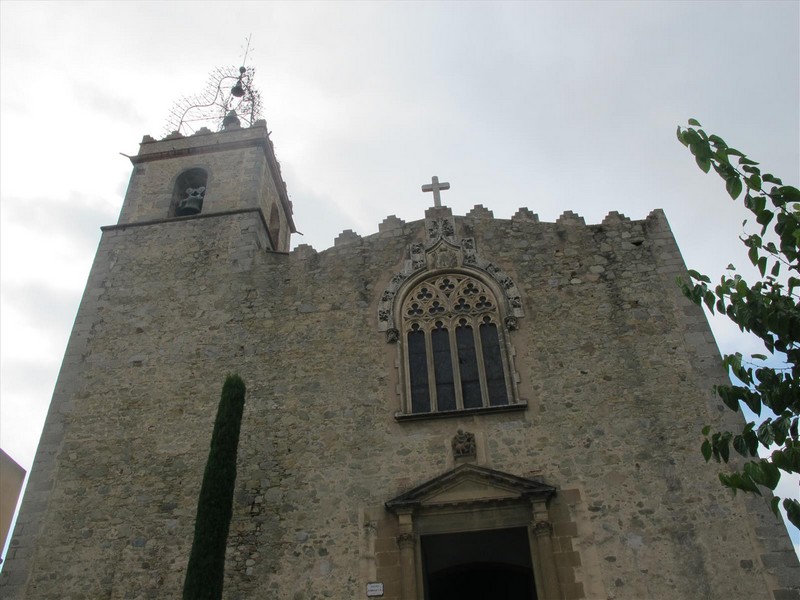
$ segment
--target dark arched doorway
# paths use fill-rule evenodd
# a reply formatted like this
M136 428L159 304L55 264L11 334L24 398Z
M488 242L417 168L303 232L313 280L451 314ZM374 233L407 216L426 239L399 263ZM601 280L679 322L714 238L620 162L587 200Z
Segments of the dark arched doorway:
M535 586L527 530L523 528L506 529L422 536L421 540L425 593L426 600L531 600L536 598Z

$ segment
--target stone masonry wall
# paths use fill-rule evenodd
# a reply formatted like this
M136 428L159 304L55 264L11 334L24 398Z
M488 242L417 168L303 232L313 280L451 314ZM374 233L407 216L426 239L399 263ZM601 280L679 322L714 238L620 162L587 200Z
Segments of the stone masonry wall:
M363 598L367 581L384 581L387 600L400 598L396 519L383 506L389 499L454 467L450 441L458 428L476 434L479 464L524 477L535 477L559 490L549 507L559 579L566 598L793 598L800 571L788 541L762 503L730 498L698 452L701 426L732 418L720 410L710 386L726 377L702 311L681 298L673 279L685 269L663 214L657 211L641 222L614 215L591 227L569 213L556 223L540 223L528 210L502 221L478 209L456 220L456 236L475 238L477 250L507 273L519 288L525 315L510 336L524 411L398 422L397 349L378 328L377 309L381 294L409 257L408 246L425 238L424 221L387 220L373 236L342 235L333 248L317 253L305 245L288 255L263 250L263 223L252 212L109 229L104 234L67 353L23 510L0 588L5 598L166 598L179 596L191 543L196 503L221 385L227 373L238 372L249 386L240 443L236 499L227 554L226 599Z

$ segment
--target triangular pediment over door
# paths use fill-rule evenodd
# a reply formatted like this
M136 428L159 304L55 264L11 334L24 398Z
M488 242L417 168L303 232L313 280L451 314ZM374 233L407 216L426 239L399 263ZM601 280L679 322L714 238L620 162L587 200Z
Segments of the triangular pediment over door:
M445 473L433 478L386 502L387 509L395 513L411 510L415 512L472 505L497 505L522 503L530 507L530 502L545 502L556 493L555 488L540 482L492 469L472 464L463 464Z

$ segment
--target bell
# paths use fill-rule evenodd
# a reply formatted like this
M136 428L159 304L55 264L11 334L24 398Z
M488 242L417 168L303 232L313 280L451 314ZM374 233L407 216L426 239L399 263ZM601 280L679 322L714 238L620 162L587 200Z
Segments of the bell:
M236 114L235 110L231 110L224 118L222 124L224 129L228 129L229 127L238 128L240 125L240 120Z
M178 205L175 212L176 216L187 216L199 214L202 209L203 197L191 196L181 200Z
M231 88L231 94L235 97L240 98L244 96L245 92L244 88L242 86L240 81L236 81L238 82Z

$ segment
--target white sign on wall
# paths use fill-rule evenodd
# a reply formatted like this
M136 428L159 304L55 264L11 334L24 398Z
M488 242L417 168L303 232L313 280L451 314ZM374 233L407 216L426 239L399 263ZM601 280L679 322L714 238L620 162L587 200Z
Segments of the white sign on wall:
M367 583L366 592L367 597L382 597L384 594L384 584L381 582L371 582Z

